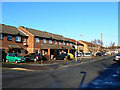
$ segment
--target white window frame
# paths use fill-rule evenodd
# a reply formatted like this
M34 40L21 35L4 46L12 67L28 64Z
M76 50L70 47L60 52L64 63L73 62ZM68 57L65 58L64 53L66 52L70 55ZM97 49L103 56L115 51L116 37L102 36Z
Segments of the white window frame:
M8 41L12 41L12 36L11 35L7 35L7 39Z
M16 36L16 40L17 42L21 42L21 36Z
M0 39L1 40L3 40L3 34L1 34Z
M46 43L46 39L43 39L43 43Z
M61 45L61 41L59 41L59 45Z
M67 44L68 46L68 41Z
M39 42L39 38L36 37L35 40L35 42Z
M63 40L63 45L65 45L65 42Z
M24 42L26 42L26 38L24 36L23 41Z
M58 41L54 40L54 43L57 44L57 42Z
M52 40L49 40L49 44L52 44Z

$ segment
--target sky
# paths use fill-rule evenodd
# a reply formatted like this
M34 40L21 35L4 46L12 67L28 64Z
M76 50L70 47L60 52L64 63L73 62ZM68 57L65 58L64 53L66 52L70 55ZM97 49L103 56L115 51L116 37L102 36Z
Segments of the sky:
M50 32L56 34L62 35L66 37L78 40L81 40L90 42L95 39L101 39L101 33L104 35L102 36L103 42L103 46L107 46L110 45L111 42L115 42L115 45L118 45L118 3L116 2L2 2L2 23L7 25L16 26L14 27L24 26L30 28L36 29L38 30Z

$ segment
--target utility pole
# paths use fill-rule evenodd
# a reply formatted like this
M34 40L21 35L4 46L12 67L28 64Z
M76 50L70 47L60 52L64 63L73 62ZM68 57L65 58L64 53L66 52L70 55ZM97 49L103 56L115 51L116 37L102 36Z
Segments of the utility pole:
M101 57L102 55L102 32L101 34Z

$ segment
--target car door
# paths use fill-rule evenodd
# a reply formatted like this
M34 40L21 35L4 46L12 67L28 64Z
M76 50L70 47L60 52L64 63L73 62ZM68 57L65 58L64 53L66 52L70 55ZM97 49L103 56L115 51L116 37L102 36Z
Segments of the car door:
M11 61L14 62L15 62L15 55L13 54L11 54Z
M11 53L7 55L9 56L7 58L9 62L12 62L12 54Z

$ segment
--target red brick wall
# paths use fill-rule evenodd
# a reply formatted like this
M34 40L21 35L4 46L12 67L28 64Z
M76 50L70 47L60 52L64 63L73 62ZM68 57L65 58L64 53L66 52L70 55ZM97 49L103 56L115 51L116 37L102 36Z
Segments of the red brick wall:
M2 47L0 47L0 49L6 49L7 52L9 48L8 45L18 45L24 49L27 50L27 46L25 46L24 47L23 42L17 42L16 41L16 36L12 36L12 41L8 41L7 39L7 35L3 35L3 40L0 40L0 43L2 43ZM23 41L23 37L21 37L21 40ZM25 38L26 38L26 37L25 36Z
M29 35L27 40L27 44L28 46L27 51L30 53L34 53L35 52L34 47L34 35L33 35L26 30L20 26L18 29L22 31L28 35Z

